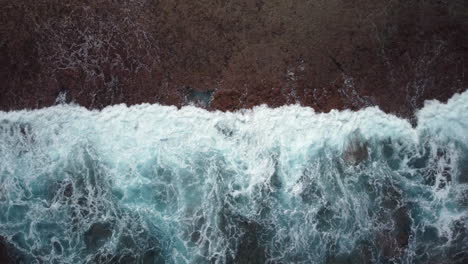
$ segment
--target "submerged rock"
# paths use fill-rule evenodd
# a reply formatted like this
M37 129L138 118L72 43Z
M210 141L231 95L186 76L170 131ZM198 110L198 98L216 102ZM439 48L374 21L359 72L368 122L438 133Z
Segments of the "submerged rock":
M366 142L360 137L359 132L354 132L351 136L343 154L343 159L347 162L353 165L357 165L369 158L368 147L368 143Z
M241 263L250 264L265 263L266 259L267 259L266 250L260 242L260 238L264 231L261 225L255 221L246 218L240 215L236 215L225 209L221 216L221 221L220 223L221 229L230 243L230 250L226 256L226 263L234 264L235 263Z
M91 225L91 227L85 232L84 236L84 240L87 248L89 249L96 250L100 248L102 246L109 240L113 233L113 230L111 224L107 223L95 223Z
M21 263L21 259L18 254L17 250L9 243L7 241L4 237L0 236L0 263L5 264Z
M468 217L463 217L453 223L452 228L452 239L451 244L448 250L448 254L452 263L460 264L468 262Z
M209 107L212 100L213 90L203 91L198 91L188 87L186 90L186 100L188 104L195 104L193 105L200 107L207 108Z
M3 237L0 237L0 263L10 263L12 262L6 242Z
M380 250L384 260L397 260L401 258L408 246L411 230L412 221L410 217L408 207L405 206L400 192L394 184L387 183L383 190L380 217L381 215L381 223L385 228L377 235L375 244Z

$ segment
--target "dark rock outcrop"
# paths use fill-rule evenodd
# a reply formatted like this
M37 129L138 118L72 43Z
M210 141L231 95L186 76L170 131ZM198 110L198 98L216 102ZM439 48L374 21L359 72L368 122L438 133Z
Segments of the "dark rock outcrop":
M194 95L210 94L209 100L203 99L200 105L210 109L233 110L265 103L271 106L298 103L312 107L319 111L348 108L354 109L377 104L385 111L408 117L427 99L447 100L452 94L467 89L468 10L464 0L445 1L323 0L267 1L255 0L219 1L143 0L131 1L15 0L3 0L0 10L0 110L8 110L49 106L55 103L72 101L90 108L99 108L118 103L134 104L143 102L182 105L187 104Z
M0 237L0 262L3 263L11 263L11 258L8 252L8 249L6 244L3 238L4 237Z
M0 263L5 264L21 263L21 259L18 254L17 250L8 243L5 238L0 236Z
M369 158L368 146L367 142L362 139L359 133L359 131L357 131L350 135L350 137L349 141L347 144L344 151L343 155L343 159L348 163L352 165L357 165Z

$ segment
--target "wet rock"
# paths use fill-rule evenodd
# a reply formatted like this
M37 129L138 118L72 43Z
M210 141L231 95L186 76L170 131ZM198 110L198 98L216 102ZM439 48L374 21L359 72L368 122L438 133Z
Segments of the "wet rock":
M451 228L453 232L452 237L452 242L448 250L448 254L450 257L452 263L458 263L456 264L466 263L468 260L468 217L463 217L453 223L452 228Z
M168 0L156 1L139 0L130 2L112 1L95 2L65 0L7 1L0 8L0 37L2 41L0 56L0 110L43 107L72 100L88 108L100 108L113 104L161 103L179 106L193 102L210 109L231 110L246 108L265 103L271 106L298 103L326 112L332 109L357 109L371 105L378 105L385 111L408 117L428 99L445 100L468 87L466 60L467 27L466 11L462 1L361 1L351 4L345 1L299 1L281 3L249 0L235 1L211 1L193 2ZM189 93L182 87L190 87Z
M12 263L13 261L11 257L10 256L8 248L6 242L3 237L0 237L0 263Z
M52 183L48 185L48 192L47 190L48 195L48 199L58 201L65 201L72 197L74 190L73 185L74 184L69 181L53 181Z
M303 185L303 189L301 193L300 194L301 197L303 202L307 204L313 204L322 199L322 194L320 188L313 182L310 179L303 176L300 180L299 182Z
M96 250L104 245L110 238L111 237L113 232L111 224L107 223L95 223L91 225L91 227L85 232L84 236L84 240L87 248L92 250Z
M355 133L355 134L352 135L350 140L346 147L343 155L343 159L347 162L353 165L357 165L369 158L368 148L368 144L361 139L360 139L359 135Z
M239 223L244 233L239 239L237 250L233 259L228 256L227 263L237 263L254 264L265 263L266 259L266 255L265 250L260 244L259 240L259 236L261 231L261 227L256 223L252 221L244 221Z
M185 90L187 90L186 95L186 100L189 104L193 104L200 107L207 108L209 107L211 102L213 93L214 92L213 90L203 91L199 91L189 87Z
M70 198L73 194L73 185L71 183L67 183L64 188L63 193L64 196L68 198Z
M332 231L336 228L339 223L335 218L336 214L332 209L330 204L327 202L318 210L317 215L317 229L322 232L328 232Z
M409 211L407 207L403 205L403 201L400 193L393 184L387 183L383 189L382 196L383 194L381 206L382 206L380 214L382 223L386 227L384 228L381 233L377 234L376 238L377 238L376 244L379 248L385 260L398 260L402 255L408 246L411 230L412 221L409 215Z
M406 209L402 208L397 210L392 216L394 223L395 227L391 230L386 230L378 235L378 244L381 250L383 257L387 260L396 260L400 258L408 246L409 238L411 234L411 220L408 215Z
M221 221L220 223L221 229L226 237L231 241L230 249L234 251L233 256L229 253L226 257L226 263L237 263L254 264L265 263L267 258L265 249L258 239L264 230L260 224L252 220L250 220L240 215L231 214L227 208L221 214Z
M0 263L5 264L22 263L19 255L17 250L9 243L7 241L4 237L0 236Z

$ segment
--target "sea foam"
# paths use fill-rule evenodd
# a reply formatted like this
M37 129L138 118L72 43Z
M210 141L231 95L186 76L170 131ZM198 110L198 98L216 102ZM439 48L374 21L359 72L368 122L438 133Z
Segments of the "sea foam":
M449 259L455 261L467 257L468 177L468 92L456 95L446 103L430 100L417 113L417 126L413 128L408 121L372 107L355 112L347 110L316 113L313 109L294 105L270 109L266 105L236 112L209 111L191 106L180 108L145 104L132 106L118 105L92 111L76 105L62 105L31 111L0 112L0 235L11 245L14 256L25 263L316 263L380 262L423 263Z

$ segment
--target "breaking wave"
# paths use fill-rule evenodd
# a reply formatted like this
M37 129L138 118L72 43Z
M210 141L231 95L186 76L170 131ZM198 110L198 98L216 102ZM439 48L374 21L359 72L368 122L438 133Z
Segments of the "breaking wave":
M468 259L468 92L456 95L445 104L430 100L417 114L417 126L373 107L357 111L334 111L325 114L295 105L272 109L265 106L233 113L211 112L189 106L181 109L160 105L112 106L99 111L90 111L78 106L62 105L34 111L0 112L0 236L12 259L19 263L361 263L461 263Z

